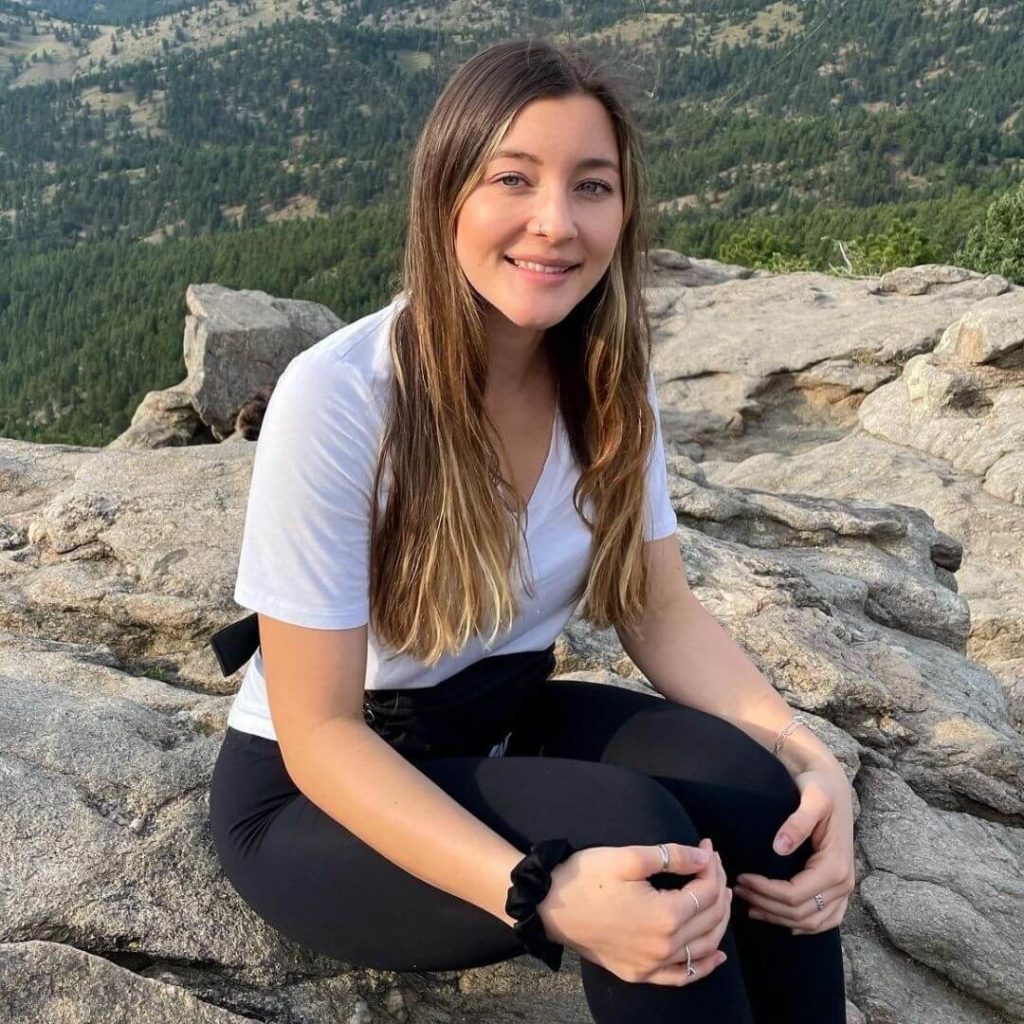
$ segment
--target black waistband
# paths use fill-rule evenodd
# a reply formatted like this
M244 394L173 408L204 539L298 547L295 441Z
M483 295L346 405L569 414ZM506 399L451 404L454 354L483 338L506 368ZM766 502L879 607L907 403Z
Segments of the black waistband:
M485 756L511 733L522 720L534 690L550 677L556 662L553 644L546 649L487 656L466 667L442 682L427 688L366 690L364 696L364 715L368 725L406 757Z
M476 682L483 676L488 678L505 673L538 672L546 669L548 675L555 668L554 643L546 649L488 656L458 672L453 676L434 686L415 691L424 695L417 700L423 707L431 703L433 694L441 700L449 699L449 695L472 691ZM225 678L234 673L254 655L260 644L258 613L253 613L215 632L209 641ZM383 697L397 693L413 695L413 690L385 690L370 691Z

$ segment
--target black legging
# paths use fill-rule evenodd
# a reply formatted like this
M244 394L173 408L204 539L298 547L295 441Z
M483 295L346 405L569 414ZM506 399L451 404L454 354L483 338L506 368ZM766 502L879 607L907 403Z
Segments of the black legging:
M456 801L522 851L542 838L566 836L575 848L672 842L693 845L707 835L720 855L730 884L744 872L789 879L803 867L812 850L809 840L788 857L775 854L771 844L779 825L799 805L798 789L782 763L740 729L717 717L646 693L585 681L547 679L554 657L549 651L491 656L426 691L371 691L367 700L373 727ZM298 790L286 772L276 741L228 728L215 768L210 793L212 835L223 870L238 893L269 925L309 948L352 965L394 970L451 970L485 965L523 954L512 929L488 912L408 874L344 828ZM839 927L814 935L792 936L787 927L747 918L745 902L736 898L721 946L729 960L706 976L683 987L629 982L581 957L581 976L588 1005L596 1024L750 1024L842 1024L846 1015ZM450 736L428 715L442 708L445 722L459 721L465 753L452 755ZM651 877L659 888L680 888L691 876L660 874ZM502 756L484 756L509 724L513 735ZM433 747L413 738L418 722L440 739Z

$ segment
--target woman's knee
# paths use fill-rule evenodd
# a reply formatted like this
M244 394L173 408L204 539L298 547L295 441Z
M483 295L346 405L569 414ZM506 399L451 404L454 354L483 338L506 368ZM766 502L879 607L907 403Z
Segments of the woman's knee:
M808 853L802 850L783 858L773 852L772 843L780 825L800 805L800 791L784 764L764 746L729 720L691 707L666 702L643 711L624 723L604 752L609 762L639 770L667 788L687 811L702 834L708 834L738 870L770 874L774 877L789 877L802 867Z
M608 764L560 759L559 763L577 776L575 782L581 797L576 813L566 817L579 819L575 823L581 833L577 847L594 846L654 845L667 842L696 845L700 837L693 822L682 805L664 785L638 771Z
M772 846L782 824L800 806L801 796L799 788L783 762L743 730L724 719L707 715L706 729L720 751L721 780L732 795L731 817L741 823L742 851L738 870L755 872L779 879L789 879L803 868L813 849L808 841L787 855L778 855Z
M695 708L666 701L642 712L626 722L605 750L605 761L634 768L654 777L676 777L702 785L721 786L782 807L798 803L799 791L785 766L778 758L742 729L725 718Z
M780 759L745 731L724 718L700 712L707 719L705 726L717 750L722 768L759 798L781 806L793 805L794 809L799 800L799 790L788 770Z

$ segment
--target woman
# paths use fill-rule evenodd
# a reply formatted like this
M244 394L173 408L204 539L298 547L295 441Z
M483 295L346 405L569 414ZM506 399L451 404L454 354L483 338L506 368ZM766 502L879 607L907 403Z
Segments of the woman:
M644 171L638 130L616 84L585 58L534 40L492 45L463 65L446 85L419 138L413 161L403 293L382 309L336 331L291 361L270 399L254 463L235 600L258 613L260 645L232 707L211 790L212 833L225 874L253 909L283 934L346 963L396 970L456 969L492 963L529 951L557 970L565 944L579 952L586 999L596 1022L838 1022L846 1019L839 928L853 884L851 790L837 761L800 721L690 592L675 533L650 364L650 329L641 300ZM582 615L599 628L614 625L625 650L662 696L581 681L553 680L553 644L583 596Z

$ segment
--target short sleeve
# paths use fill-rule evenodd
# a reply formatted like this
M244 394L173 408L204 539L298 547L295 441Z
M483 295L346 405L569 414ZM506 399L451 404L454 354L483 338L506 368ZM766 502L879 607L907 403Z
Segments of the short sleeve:
M648 396L654 416L656 429L647 471L647 501L644 541L656 540L675 533L677 526L677 519L672 505L668 488L666 461L660 423L660 414L652 368L648 376Z
M368 622L369 509L376 462L379 418L371 400L369 387L353 367L327 353L309 350L295 357L280 376L268 403L255 452L234 596L239 605L297 625L325 629L354 627Z

